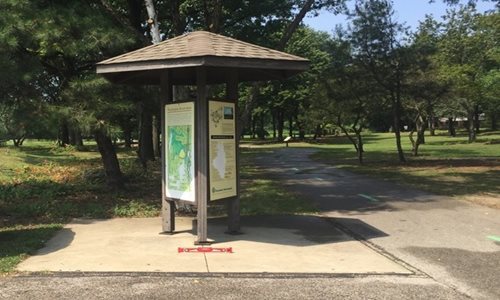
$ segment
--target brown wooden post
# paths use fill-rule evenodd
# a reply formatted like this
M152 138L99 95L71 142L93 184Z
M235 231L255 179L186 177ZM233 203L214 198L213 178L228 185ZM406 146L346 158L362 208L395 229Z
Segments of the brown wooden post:
M235 118L235 122L236 128L235 128L236 166L236 181L237 195L233 198L227 200L228 228L227 233L232 234L240 234L240 200L239 195L240 191L239 160L240 153L239 146L239 123L237 118ZM235 116L239 116L238 105L238 84L237 71L234 69L228 72L228 76L226 84L226 98L234 102L235 104Z
M211 244L207 239L207 215L208 193L208 176L209 172L208 157L208 118L207 83L207 73L205 67L197 67L196 71L197 97L195 105L195 162L196 184L195 196L197 203L197 238L196 245L205 244Z
M169 71L166 70L161 73L161 116L161 145L162 179L162 228L164 233L174 233L175 229L175 203L172 201L168 201L166 197L166 171L165 173L167 155L166 154L166 147L165 116L165 105L172 102L172 86L169 81L170 81Z

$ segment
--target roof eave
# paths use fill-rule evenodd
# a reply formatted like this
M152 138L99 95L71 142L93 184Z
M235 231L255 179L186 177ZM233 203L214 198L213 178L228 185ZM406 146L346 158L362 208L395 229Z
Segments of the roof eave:
M99 74L140 71L196 67L202 66L213 67L262 69L277 70L290 70L303 71L308 69L310 62L307 60L284 60L266 59L250 58L228 57L206 56L195 57L161 60L140 61L116 63L100 63L96 65L96 72Z

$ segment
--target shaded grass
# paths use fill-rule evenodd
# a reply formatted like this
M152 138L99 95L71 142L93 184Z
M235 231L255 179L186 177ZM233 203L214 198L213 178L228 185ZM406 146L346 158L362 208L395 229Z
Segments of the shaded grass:
M35 251L43 246L46 241L53 236L56 232L62 228L62 224L42 224L44 225L16 226L0 228L0 273L7 273L12 271L15 267L20 262Z
M318 211L312 204L293 194L287 191L275 181L268 179L248 179L244 184L245 188L243 190L241 196L241 213L244 215L281 215L294 214L317 213Z
M252 160L258 155L263 155L271 159L275 152L273 149L261 149L241 148L241 182L242 190L240 198L241 200L241 211L242 215L279 215L294 214L317 213L318 209L309 202L288 191L275 179L271 179L254 167Z

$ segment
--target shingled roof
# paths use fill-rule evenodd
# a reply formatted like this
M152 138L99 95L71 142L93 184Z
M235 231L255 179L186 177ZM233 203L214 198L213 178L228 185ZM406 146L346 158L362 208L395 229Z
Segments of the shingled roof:
M206 66L208 70L208 81L212 83L223 82L226 74L223 70L238 69L238 80L243 81L282 79L288 77L307 69L309 64L308 60L297 56L248 43L224 36L204 31L196 31L127 53L105 60L97 64L97 73L101 74L113 82L122 83L139 83L158 84L160 70L167 69L174 69L172 79L178 84L189 84L195 67Z

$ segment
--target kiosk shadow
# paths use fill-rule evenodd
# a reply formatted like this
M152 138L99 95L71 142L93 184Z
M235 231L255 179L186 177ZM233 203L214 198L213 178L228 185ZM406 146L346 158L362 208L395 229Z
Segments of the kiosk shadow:
M363 239L369 239L388 236L387 234L369 225L358 219L350 218L335 218L319 216L289 215L283 215L279 216L248 216L242 217L241 222L242 227L241 234L235 235L224 234L227 222L227 218L223 217L209 219L208 223L209 237L215 239L215 243L229 242L234 241L251 241L255 242L299 246L306 246L344 242L359 239L359 236L354 237L350 228L362 233ZM193 220L194 227L196 221Z
M44 248L41 249L36 252L36 255L46 255L60 250L65 248L70 245L73 240L75 236L75 234L72 230L67 228L63 228L46 244Z
M52 239L48 244L53 244L49 247L46 247L35 253L38 255L44 255L67 247L73 239L75 234L71 230L63 228L63 229L51 226L41 226L37 228L4 230L0 232L0 258L15 256L26 253L31 254L38 248L42 247L45 240ZM57 241L57 243L52 243L52 241ZM56 236L61 238L54 239Z

